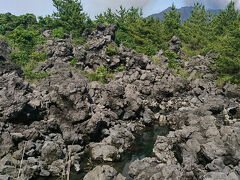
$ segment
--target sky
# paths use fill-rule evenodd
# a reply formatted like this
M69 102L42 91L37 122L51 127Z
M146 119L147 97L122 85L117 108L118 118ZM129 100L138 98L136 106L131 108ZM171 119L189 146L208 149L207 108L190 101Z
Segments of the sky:
M184 6L191 6L195 1L199 1L206 5L207 7L215 9L218 8L224 8L232 0L81 0L85 12L91 17L93 17L109 8L115 9L122 5L127 8L132 6L139 7L143 9L144 17L155 13L158 13L172 5L174 3L177 8ZM0 0L0 13L4 13L9 12L13 14L18 15L29 13L32 13L38 16L45 16L52 13L55 10L52 4L52 0ZM236 3L236 7L240 9L240 0L234 0Z

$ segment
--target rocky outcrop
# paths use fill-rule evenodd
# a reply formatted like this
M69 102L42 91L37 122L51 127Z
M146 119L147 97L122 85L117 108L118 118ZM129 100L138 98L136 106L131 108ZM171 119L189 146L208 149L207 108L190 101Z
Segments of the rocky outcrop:
M23 71L15 64L11 61L7 59L8 55L10 52L5 42L1 41L0 42L0 98L0 121L8 122L13 121L16 123L23 123L28 124L32 121L35 121L40 119L43 117L40 111L41 108L37 109L36 104L37 106L39 102L35 100L31 101L31 97L33 90L28 82L23 79L22 75Z
M1 100L0 111L0 119L3 121L7 121L11 120L16 119L19 121L23 120L28 117L27 116L27 109L28 109L32 108L28 106L28 102L29 100L27 96L27 93L28 95L30 91L29 86L29 84L22 79L24 78L19 77L19 76L16 71L14 71L10 73L6 73L0 77L1 87L0 91L1 97L0 95Z
M102 165L104 166L98 166L96 167L85 176L83 180L100 180L98 179L105 180L126 180L126 178L121 175L122 174L117 173L117 171L113 168L112 167L107 165Z
M174 165L170 165L162 164L155 158L145 158L141 160L137 160L132 163L129 168L129 175L135 180L149 179L158 180L156 179L172 180L174 179L179 180L183 178L183 174L181 171L181 170L180 166Z
M11 52L11 51L8 47L6 42L2 40L0 40L0 58L1 60L9 58L8 57L8 56Z
M217 174L221 172L225 172L225 175L220 175L226 178L231 174L231 176L238 177L239 161L238 155L239 153L238 135L239 129L239 123L235 123L232 125L218 127L218 121L214 116L210 115L211 113L205 111L201 116L197 115L198 110L187 112L187 116L186 120L188 125L183 127L179 130L170 133L167 137L163 137L159 136L157 140L153 151L160 162L172 165L176 165L177 164L182 166L182 170L185 171L186 176L191 179L200 179L209 177L214 176L218 176ZM211 175L206 175L208 171L215 172ZM201 171L195 171L195 169L201 169Z
M16 123L21 123L28 124L33 121L39 120L43 117L42 114L41 107L36 107L41 105L39 101L35 100L31 100L31 97L33 90L30 86L29 83L22 78L22 70L9 60L5 59L0 61L0 97L0 121L5 122L9 122L13 121Z
M168 51L169 50L175 52L177 54L178 54L182 46L181 45L181 39L179 37L175 36L173 36L169 43Z
M131 129L130 124L126 125L124 123L120 125L116 125L108 130L106 129L104 130L104 134L108 135L107 137L103 139L100 143L91 143L89 149L90 147L90 155L93 160L102 161L116 161L120 159L121 158L121 154L127 150L129 150L134 143L135 138L132 133L130 127Z
M178 61L189 76L185 79L174 70L167 67L168 60L160 50L156 56L163 66L153 63L153 60L123 46L117 47L113 40L116 26L99 25L95 31L85 30L84 35L89 39L85 44L74 47L70 38L62 39L51 38L43 45L38 47L37 51L47 52L49 58L37 67L34 72L46 71L49 75L36 84L32 84L23 79L21 69L7 59L7 51L3 51L0 66L0 173L3 178L16 177L15 171L19 172L22 179L30 179L38 176L63 175L70 166L80 173L87 164L82 164L88 157L91 162L112 162L120 160L123 154L130 151L135 142L135 135L140 129L157 123L169 126L171 132L166 136L158 136L153 149L154 157L137 160L130 165L129 175L134 179L194 179L239 178L239 122L240 116L239 97L239 87L225 83L221 89L215 82L216 78L214 71L214 55L191 57L188 62L181 59L180 47L180 39L173 37L169 45L169 50L173 51L180 56ZM110 166L98 166L90 172L83 179L95 179L99 177L103 179L126 179ZM106 77L106 84L90 80L84 76L98 69L102 65L112 72L112 78ZM46 37L51 36L51 32L44 32Z

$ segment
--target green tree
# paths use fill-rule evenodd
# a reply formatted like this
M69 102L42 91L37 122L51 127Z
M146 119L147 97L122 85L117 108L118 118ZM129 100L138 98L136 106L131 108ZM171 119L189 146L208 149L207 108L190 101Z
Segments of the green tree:
M166 40L169 40L173 35L177 35L178 33L179 27L180 29L181 17L181 13L177 11L176 7L173 5L172 4L171 11L167 13L166 11L164 14L164 19L163 21L164 29L166 33Z
M212 43L211 47L218 53L218 56L216 61L217 69L221 79L227 80L231 82L240 84L240 50L239 52L240 46L240 16L239 12L235 9L235 5L233 1L232 3L231 1L225 10L220 11L219 15L215 16L212 22L214 29L215 34L216 36L216 40Z
M43 16L38 17L38 24L40 28L40 29L44 30L48 30L57 28L56 22L54 20L50 15L45 16L47 17L41 17Z
M91 26L92 22L91 21L83 11L82 4L81 6L81 1L77 0L53 0L53 5L57 10L58 11L53 13L53 17L56 23L57 28L58 27L62 27L66 32L71 33L76 36L79 36L87 26Z
M240 50L239 52L240 46L240 25L239 23L239 27L231 32L227 35L223 37L219 38L218 45L215 50L220 53L219 54L219 55L216 62L217 66L217 69L221 77L225 79L234 83L240 83Z
M101 13L95 17L96 19L96 23L109 24L117 24L117 18L115 13L113 12L112 11L109 7L108 10L102 13Z
M7 14L0 14L0 34L4 34L3 35L7 32L12 31L20 25L21 25L25 28L32 26L37 24L36 16L32 14L27 14L19 16L16 16L9 13L5 13Z
M11 32L8 32L6 36L12 41L15 43L15 47L16 46L20 49L18 50L22 50L30 52L33 50L38 40L39 32L37 30L33 30L33 31L25 29L23 25L20 25Z
M122 44L129 48L135 49L137 52L146 54L150 56L155 55L159 48L163 46L164 39L163 37L164 31L162 23L157 19L151 17L145 18L142 17L142 10L137 8L133 8L128 9L121 7L116 12L112 12L109 8L107 12L106 12L96 17L96 21L102 23L108 24L113 23L117 24L118 28L115 35L115 41L118 45Z
M180 31L180 37L183 41L183 50L185 54L191 56L199 54L203 54L207 52L208 50L207 48L209 43L211 42L214 37L212 31L213 33L211 26L210 27L211 18L211 14L206 11L205 7L201 4L197 3L196 5L195 3L194 9L189 19L181 26Z
M18 22L19 25L23 25L24 28L31 27L29 26L36 25L37 23L37 19L35 15L33 14L24 14L26 15L21 15L17 18Z
M220 11L219 15L214 16L212 23L213 27L214 27L214 31L216 34L217 35L224 35L222 34L228 31L232 31L235 30L238 25L239 12L235 8L235 4L232 0L228 5L226 9Z
M4 35L6 32L7 31L11 31L17 27L18 26L16 22L17 17L9 13L5 13L7 14L0 14L0 33Z

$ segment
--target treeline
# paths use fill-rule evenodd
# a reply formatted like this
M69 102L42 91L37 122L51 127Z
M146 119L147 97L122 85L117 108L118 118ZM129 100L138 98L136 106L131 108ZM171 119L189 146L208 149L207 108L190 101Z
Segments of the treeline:
M219 14L210 14L202 4L195 4L194 9L189 19L181 24L180 14L173 5L171 11L165 14L165 20L161 21L151 17L143 18L141 9L132 8L126 9L122 7L118 10L114 12L110 9L103 13L98 15L95 20L91 20L83 10L80 0L53 0L53 4L57 11L52 14L45 17L37 17L32 14L17 16L10 14L0 14L0 33L1 39L5 39L15 50L11 55L11 59L24 68L29 67L30 62L35 61L40 61L47 57L43 54L37 54L35 51L35 46L44 42L46 39L41 35L44 30L51 30L54 37L64 38L66 33L72 35L75 43L81 43L85 41L81 34L87 28L94 30L97 23L112 24L116 24L118 28L115 37L115 41L118 45L122 44L137 51L137 52L146 54L150 57L154 55L161 49L165 50L170 39L174 35L179 36L182 41L182 51L186 58L199 54L204 55L211 50L217 54L216 67L220 78L233 83L240 84L240 13L235 8L234 2L229 3L226 9L221 10Z

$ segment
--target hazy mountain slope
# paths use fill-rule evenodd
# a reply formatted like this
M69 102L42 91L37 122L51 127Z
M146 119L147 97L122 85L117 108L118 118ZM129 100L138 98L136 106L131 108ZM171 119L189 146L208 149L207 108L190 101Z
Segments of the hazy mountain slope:
M193 9L193 7L183 7L179 9L177 9L178 13L180 10L181 14L181 18L182 22L183 22L189 18L191 14L191 12ZM168 8L163 11L162 12L151 15L149 15L155 18L160 18L158 19L163 20L164 18L164 12L169 12L171 9L171 7ZM217 9L219 10L210 9L209 10L212 14L217 13L221 10Z

